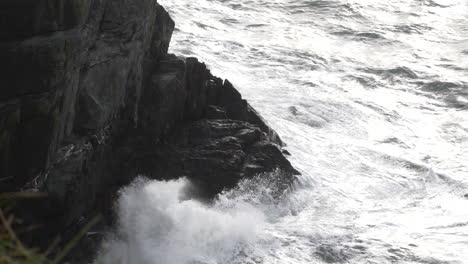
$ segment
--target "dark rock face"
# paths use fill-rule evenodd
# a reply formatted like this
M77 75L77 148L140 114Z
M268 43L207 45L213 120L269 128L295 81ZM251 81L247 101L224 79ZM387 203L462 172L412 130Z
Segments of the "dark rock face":
M1 11L0 13L3 21L0 27L2 34L1 39L9 39L29 37L40 34L64 30L74 27L83 22L88 11L91 0L85 0L49 1L45 0L4 0L0 5Z
M74 134L83 135L94 134L113 123L116 119L125 117L129 122L136 123L136 113L143 88L143 82L152 71L160 56L166 54L174 26L174 23L165 10L153 0L70 0L62 1L34 0L9 0L0 2L0 12L2 16L0 23L0 100L1 124L0 151L2 158L0 172L3 180L0 190L15 188L22 185L49 166L57 158L56 153L63 141Z
M156 149L155 160L161 160L151 170L161 176L169 178L174 175L183 175L191 179L210 195L216 194L226 188L234 187L238 180L245 177L252 177L260 172L272 171L278 168L283 168L286 177L292 176L295 172L287 161L282 155L280 150L257 125L238 120L226 119L203 119L188 124L180 130L181 135L176 136L175 144L165 145Z
M29 0L8 0L0 3L0 88L0 191L30 190L48 192L48 198L32 205L25 205L20 208L37 223L42 221L46 227L34 242L46 241L62 230L73 230L97 212L109 212L115 191L139 175L145 175L157 179L170 179L185 176L198 183L209 197L224 189L232 187L243 177L251 177L258 173L282 169L287 180L297 173L282 154L282 143L277 135L242 97L229 81L224 81L212 75L205 65L194 58L180 58L167 53L174 23L165 10L154 0L69 0L65 1Z

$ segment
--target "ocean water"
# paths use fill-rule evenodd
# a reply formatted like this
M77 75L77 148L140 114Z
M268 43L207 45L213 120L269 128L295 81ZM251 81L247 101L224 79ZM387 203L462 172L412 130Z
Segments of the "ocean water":
M211 205L184 198L184 189L191 185L187 180L164 182L141 180L122 190L119 207L120 225L98 261L112 263L173 264L217 264L388 263L468 263L468 0L341 0L319 1L289 0L160 0L177 23L170 51L179 55L197 57L208 65L214 74L230 80L281 136L291 154L290 160L302 174L288 192L278 199L271 198L277 173L242 182L236 189L223 194Z

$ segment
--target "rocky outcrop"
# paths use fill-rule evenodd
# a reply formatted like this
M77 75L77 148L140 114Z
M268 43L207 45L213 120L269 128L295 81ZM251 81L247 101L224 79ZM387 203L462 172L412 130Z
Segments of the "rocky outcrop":
M297 173L282 154L282 142L276 134L241 96L231 83L213 76L204 64L193 58L180 58L167 53L174 23L166 11L154 0L74 0L60 1L38 0L7 0L0 3L0 111L0 191L30 190L49 193L46 199L19 206L34 222L42 222L45 227L42 234L31 239L38 243L51 238L58 231L67 230L71 233L96 212L110 211L114 192L140 174L157 179L188 177L201 186L207 196L211 196L226 188L234 186L239 179L279 168L284 171L285 180Z
M212 76L206 66L193 58L189 58L185 61L169 54L161 60L158 71L153 75L151 85L146 90L145 99L140 112L140 132L144 133L140 142L144 144L156 135L159 140L155 147L146 145L137 152L141 157L131 159L138 163L132 166L141 169L141 173L158 179L169 179L175 176L186 176L199 185L210 195L218 194L222 189L233 187L242 177L251 177L259 173L271 171L281 168L287 178L297 173L281 152L281 141L274 131L270 129L258 114L241 96L231 83Z

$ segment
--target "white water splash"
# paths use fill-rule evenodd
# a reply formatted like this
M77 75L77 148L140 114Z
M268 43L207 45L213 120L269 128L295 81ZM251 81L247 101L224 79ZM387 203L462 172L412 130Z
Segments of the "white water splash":
M192 199L184 200L185 190L190 184L187 180L183 179L171 181L151 181L139 179L138 181L122 190L119 202L119 226L115 236L108 241L96 263L187 264L185 263L225 263L234 259L237 255L242 254L261 237L259 226L265 221L263 212L246 202L238 201L234 203L226 197L212 205L206 205Z

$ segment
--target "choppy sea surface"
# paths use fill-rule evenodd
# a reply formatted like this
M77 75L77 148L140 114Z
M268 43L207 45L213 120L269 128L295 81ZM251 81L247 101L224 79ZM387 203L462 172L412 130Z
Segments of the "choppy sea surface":
M279 0L160 0L177 23L170 52L185 56L195 56L207 63L214 74L230 80L286 142L292 164L303 173L289 192L280 199L272 199L270 194L274 189L274 174L243 182L236 189L221 195L213 205L179 198L189 183L184 180L165 182L140 180L122 191L119 210L121 226L99 259L104 262L163 264L219 264L386 263L468 263L468 0L335 0L325 1Z

